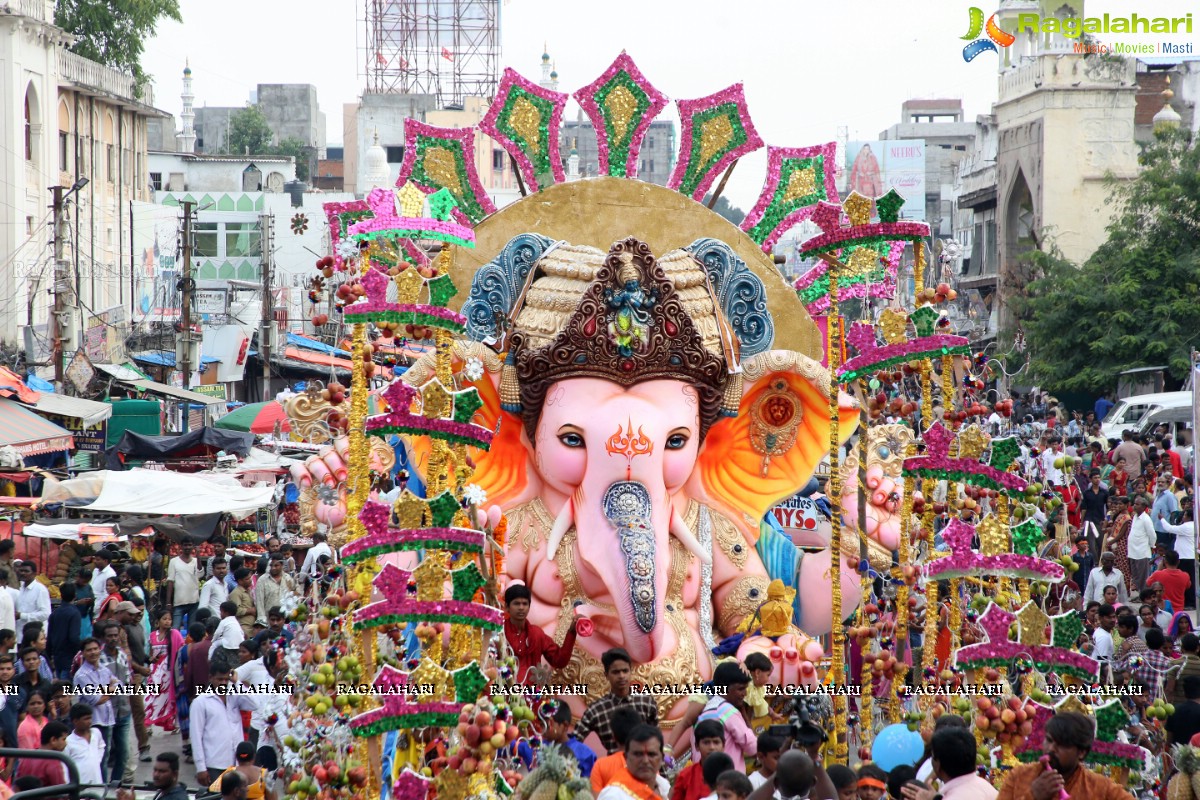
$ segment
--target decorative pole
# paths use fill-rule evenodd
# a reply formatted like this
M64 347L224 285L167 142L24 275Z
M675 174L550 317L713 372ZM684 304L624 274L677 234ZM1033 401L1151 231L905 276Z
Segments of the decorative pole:
M846 685L844 660L845 642L842 607L841 573L843 556L841 548L842 526L839 505L843 490L840 472L839 409L840 386L836 371L841 363L841 343L843 339L839 314L838 295L838 282L842 264L830 257L828 273L830 284L830 299L828 331L828 359L830 374L829 416L830 426L830 470L829 495L833 500L834 511L831 516L831 575L832 589L831 684L836 690ZM838 691L834 696L835 736L834 763L845 764L848 757L847 724L848 709L846 696Z

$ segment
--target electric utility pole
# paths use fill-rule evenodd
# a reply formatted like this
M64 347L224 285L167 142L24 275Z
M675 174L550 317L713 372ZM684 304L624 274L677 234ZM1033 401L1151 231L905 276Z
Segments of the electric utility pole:
M63 340L65 329L63 322L67 307L66 300L67 278L64 260L64 242L65 230L64 195L67 187L55 186L50 188L53 194L53 242L54 246L53 291L54 300L51 318L52 352L54 371L54 380L57 392L64 393L64 363Z
M193 250L192 225L195 202L185 200L182 204L184 213L182 239L183 263L183 274L179 287L182 293L181 308L182 318L181 349L179 361L182 373L182 385L185 390L190 389L190 374L193 366L191 362L192 328L191 318L193 282L191 269ZM190 403L184 400L184 409L182 423L182 432L186 433L189 429Z
M273 315L272 277L273 257L273 217L267 213L260 217L262 256L261 260L262 282L262 322L259 339L259 351L262 367L262 383L261 398L264 402L271 399L270 387L271 371L270 360L271 356L272 326L276 325Z

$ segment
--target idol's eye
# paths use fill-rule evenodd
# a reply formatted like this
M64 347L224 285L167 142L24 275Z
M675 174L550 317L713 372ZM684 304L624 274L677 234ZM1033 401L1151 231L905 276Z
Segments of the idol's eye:
M666 444L666 449L671 450L676 450L683 449L686 445L689 439L688 435L685 433L675 433L668 437Z
M585 443L582 435L577 432L572 431L569 431L559 434L558 439L563 445L569 448L585 448Z

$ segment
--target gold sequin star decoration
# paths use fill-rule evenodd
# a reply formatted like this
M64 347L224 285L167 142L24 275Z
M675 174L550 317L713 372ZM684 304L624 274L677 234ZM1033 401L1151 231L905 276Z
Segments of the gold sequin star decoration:
M425 201L425 194L413 183L409 181L400 189L395 191L396 216L403 218L422 218Z
M1031 600L1015 615L1019 625L1019 641L1026 646L1046 645L1046 627L1049 623L1049 617L1036 605Z
M970 425L958 435L959 457L976 460L980 459L990 442L990 437L977 425Z
M467 796L467 777L460 772L444 768L439 774L436 780L436 797L440 800L464 800Z
M424 657L408 676L408 686L413 688L417 693L415 697L416 702L442 702L453 696L454 689L450 672L439 665L431 659ZM414 697L410 695L408 700L412 701ZM424 691L432 688L432 692Z
M854 190L842 205L852 226L866 225L870 223L870 219L873 206L872 200Z
M400 304L412 304L417 302L421 291L425 285L425 280L419 274L415 268L411 267L402 271L394 279L397 289L397 299Z
M453 398L450 392L435 378L424 385L421 389L423 408L423 415L428 419L443 419L449 415Z
M418 497L406 488L393 505L393 512L397 518L401 529L414 529L424 527L430 516L429 506L426 501Z
M438 601L444 599L445 582L449 575L449 570L445 567L448 555L445 551L427 551L424 559L413 571L412 576L417 585L417 601Z
M877 252L873 249L869 247L859 247L852 252L847 263L849 274L853 276L862 275L867 275L879 265L879 257Z
M888 307L879 315L879 325L882 330L884 339L887 344L895 344L907 342L907 330L908 316Z
M1080 700L1078 693L1069 693L1066 698L1054 705L1054 709L1055 713L1079 713L1092 716L1092 708Z
M1000 555L1008 552L1008 536L1007 531L1001 524L995 516L989 515L976 526L976 533L980 536L981 547L980 552L984 555Z

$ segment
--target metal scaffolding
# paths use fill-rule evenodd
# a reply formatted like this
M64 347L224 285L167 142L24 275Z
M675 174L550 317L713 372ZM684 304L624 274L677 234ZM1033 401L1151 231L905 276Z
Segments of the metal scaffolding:
M436 96L439 109L461 105L465 97L493 98L500 74L500 41L499 26L500 0L364 0L364 45L360 47L367 91L371 93L423 94Z

